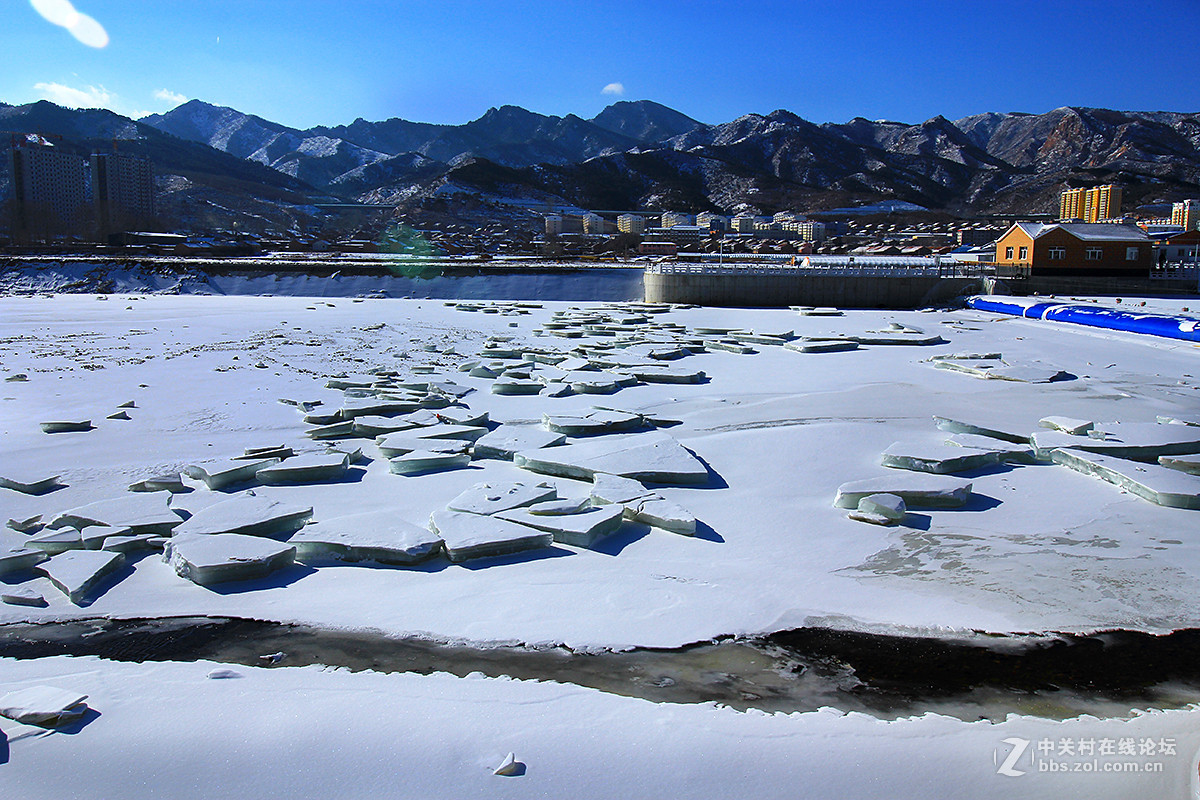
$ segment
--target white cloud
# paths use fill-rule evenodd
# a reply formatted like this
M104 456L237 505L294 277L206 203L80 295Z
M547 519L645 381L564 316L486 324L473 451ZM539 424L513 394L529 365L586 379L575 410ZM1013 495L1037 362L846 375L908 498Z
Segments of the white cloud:
M102 87L88 86L81 88L76 88L53 82L36 83L33 88L38 92L40 98L68 108L106 108L116 111L116 95L109 92Z
M625 88L622 83L614 82L603 87L601 94L608 95L623 96L625 92Z
M94 48L104 48L109 42L109 37L103 26L93 18L76 10L70 0L30 0L32 7L50 23L66 28L79 42Z
M176 106L186 102L189 98L181 94L164 88L160 89L154 91L153 95L155 99L169 103Z

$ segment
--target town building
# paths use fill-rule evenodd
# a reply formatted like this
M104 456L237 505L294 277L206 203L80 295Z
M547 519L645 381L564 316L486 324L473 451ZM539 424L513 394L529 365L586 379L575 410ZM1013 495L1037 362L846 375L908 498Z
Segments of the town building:
M152 222L155 215L155 201L153 168L150 160L130 154L114 153L93 153L91 157L91 184L96 223L101 233L106 234L119 231L142 230Z
M1152 241L1143 230L1134 225L1090 223L1041 223L1017 222L997 240L995 263L999 266L1028 268L1033 275L1073 275L1082 276L1145 277L1153 262Z
M729 221L727 217L710 212L703 212L696 215L696 226L711 232L714 231L722 232L729 229Z
M1120 185L1109 184L1090 188L1076 188L1061 192L1060 199L1059 219L1063 221L1079 221L1093 223L1120 218L1123 191Z
M678 250L678 246L675 242L658 240L646 240L638 245L638 253L644 255L652 255L673 256L677 254Z
M612 222L595 213L588 213L583 215L582 220L583 232L587 234L600 235L607 234L615 232L615 227Z
M661 228L672 228L678 226L691 225L693 221L691 216L687 214L678 212L664 212L661 216Z
M644 217L632 214L622 214L617 217L617 227L619 232L629 234L643 234L646 228L646 222Z
M753 215L743 213L735 216L731 222L731 229L736 232L741 233L754 233L759 219Z
M1193 228L1188 230L1165 233L1159 236L1151 236L1155 241L1155 250L1154 263L1158 266L1164 266L1170 264L1195 264L1200 263L1200 230Z
M15 213L14 230L20 236L48 239L57 235L82 233L86 223L89 194L87 162L79 156L63 151L41 137L19 137L10 149L10 163Z
M1171 224L1181 226L1185 231L1196 230L1200 225L1200 200L1189 199L1173 204L1172 209Z

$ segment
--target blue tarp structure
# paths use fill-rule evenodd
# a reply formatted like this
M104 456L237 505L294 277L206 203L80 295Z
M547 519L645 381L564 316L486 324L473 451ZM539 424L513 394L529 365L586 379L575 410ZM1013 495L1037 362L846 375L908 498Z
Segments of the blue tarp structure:
M991 296L976 296L968 299L967 304L971 308L1027 318L1069 323L1120 331L1138 333L1200 343L1200 318L1142 313L1089 305L1059 303L1018 298Z

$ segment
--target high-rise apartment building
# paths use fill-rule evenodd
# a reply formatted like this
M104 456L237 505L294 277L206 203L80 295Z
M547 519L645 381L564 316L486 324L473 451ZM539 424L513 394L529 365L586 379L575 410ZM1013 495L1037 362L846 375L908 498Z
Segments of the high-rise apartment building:
M1119 185L1110 184L1089 188L1076 188L1061 192L1059 219L1065 221L1077 220L1094 223L1104 220L1115 219L1120 216L1123 190Z
M88 164L83 158L61 150L39 138L36 142L24 137L15 142L10 150L10 162L16 218L14 222L17 230L37 238L49 238L56 234L81 233L86 220L86 210L88 203Z
M1189 200L1173 204L1172 209L1171 224L1183 227L1185 231L1196 230L1200 221L1200 200Z
M644 233L646 226L645 220L642 216L631 214L622 214L617 217L617 225L619 232L629 234L639 234Z
M91 184L97 226L104 233L142 229L152 220L155 214L154 180L152 164L149 160L130 154L114 153L93 153L91 157Z

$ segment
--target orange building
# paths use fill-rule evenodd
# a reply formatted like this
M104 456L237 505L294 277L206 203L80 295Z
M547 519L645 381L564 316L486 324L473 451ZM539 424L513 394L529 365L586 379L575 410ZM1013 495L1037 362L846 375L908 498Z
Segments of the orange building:
M1133 225L1101 223L1065 223L1047 224L1022 222L1013 224L997 241L995 263L1000 266L1025 267L1036 275L1109 276L1145 277L1153 263L1152 241L1143 230Z
M1061 193L1059 218L1063 221L1079 220L1092 223L1120 217L1123 191L1120 185L1109 184L1086 189L1082 188L1071 189Z

